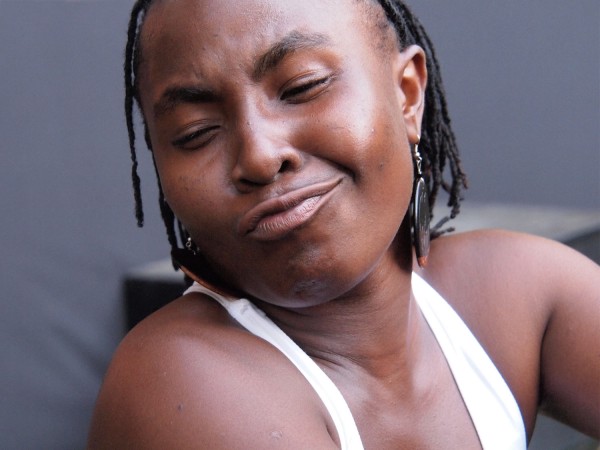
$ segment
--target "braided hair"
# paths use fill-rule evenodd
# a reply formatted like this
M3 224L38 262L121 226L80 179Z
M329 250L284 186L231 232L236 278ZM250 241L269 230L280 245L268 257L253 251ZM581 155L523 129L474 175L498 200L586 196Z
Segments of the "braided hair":
M423 162L423 170L429 193L429 201L432 208L441 187L449 196L447 204L451 213L432 228L432 239L452 229L441 230L442 226L459 213L462 190L467 187L466 176L462 168L457 145L451 126L439 65L431 40L417 18L401 0L369 0L378 3L385 13L388 23L393 26L401 51L411 45L418 45L425 51L428 74L420 146ZM139 35L146 13L154 0L137 0L132 9L128 29L124 68L125 92L125 111L132 165L132 180L135 204L135 213L138 226L143 226L144 218L139 175L137 171L138 164L135 141L136 140L133 117L134 103L140 104L140 100L137 81L142 57ZM178 240L183 246L189 236L166 202L157 172L160 212L165 225L169 243L173 249L178 248ZM144 136L148 149L152 150L147 127L144 122ZM448 165L451 180L445 180L444 171Z

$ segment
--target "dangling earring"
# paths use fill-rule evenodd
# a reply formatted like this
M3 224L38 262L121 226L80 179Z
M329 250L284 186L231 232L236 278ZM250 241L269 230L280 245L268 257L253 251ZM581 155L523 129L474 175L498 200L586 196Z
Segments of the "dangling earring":
M191 252L194 256L198 254L199 250L199 249L197 246L189 236L188 237L185 246L187 251Z
M418 265L422 268L426 266L429 252L430 242L430 213L428 189L422 171L422 159L418 149L418 142L414 146L412 153L414 164L414 176L413 195L411 203L412 209L412 214L413 236Z
M233 288L218 275L211 267L203 256L201 250L188 235L185 244L185 249L181 248L174 248L171 252L171 257L174 264L177 267L190 279L198 283L219 294L239 298L248 296L240 290Z

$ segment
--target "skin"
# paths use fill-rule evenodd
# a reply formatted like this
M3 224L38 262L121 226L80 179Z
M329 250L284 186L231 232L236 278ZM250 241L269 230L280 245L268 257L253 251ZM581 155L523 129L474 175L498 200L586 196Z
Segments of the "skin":
M391 33L386 37L373 27L370 7L351 1L304 1L244 0L235 4L213 0L162 1L151 7L142 30L141 103L166 199L214 269L233 287L247 293L335 382L351 409L366 448L480 448L477 436L444 358L411 295L410 280L413 256L405 217L412 190L411 144L418 142L427 74L423 53L417 46L398 51ZM304 377L274 348L240 328L215 301L192 293L173 302L137 326L120 345L101 389L90 433L89 448L337 448L339 441L328 413ZM600 268L583 256L559 244L539 238L500 231L482 231L439 238L433 242L427 269L416 269L457 310L504 376L520 407L530 437L539 407L584 432L597 436L600 422L600 326ZM269 201L312 191L287 215L257 215ZM284 39L295 48L270 65L263 56ZM197 90L194 101L172 93L183 86Z

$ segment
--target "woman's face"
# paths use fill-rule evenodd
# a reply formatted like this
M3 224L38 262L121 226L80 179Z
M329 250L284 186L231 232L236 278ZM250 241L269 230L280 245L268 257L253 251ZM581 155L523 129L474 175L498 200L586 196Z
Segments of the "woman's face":
M216 271L228 281L253 296L279 305L300 307L321 303L352 291L356 286L397 263L398 245L403 256L411 252L407 233L391 246L410 202L413 171L408 140L416 141L417 127L406 127L410 114L403 75L408 58L393 48L393 37L387 43L366 12L368 8L354 1L282 0L182 0L157 2L148 13L141 34L142 60L139 76L141 103L164 193L168 203Z

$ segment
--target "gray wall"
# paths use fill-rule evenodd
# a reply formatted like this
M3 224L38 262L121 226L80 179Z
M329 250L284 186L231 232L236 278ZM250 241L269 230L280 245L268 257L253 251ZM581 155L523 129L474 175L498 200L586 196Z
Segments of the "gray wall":
M441 59L450 108L465 167L472 184L467 198L475 200L528 203L600 209L600 3L596 0L559 1L555 0L505 0L501 1L465 0L416 0L411 3L429 31Z
M122 107L121 65L129 1L0 1L0 245L0 277L2 289L0 321L0 449L82 448L96 391L111 354L123 332L120 280L127 268L166 256L168 249L157 210L153 176L145 150L140 150L148 226L140 231L135 226L129 183L129 163ZM425 0L413 3L437 45L444 72L451 111L472 187L469 197L476 200L532 203L581 208L600 208L599 93L599 8L597 0L560 1L556 0L486 2L479 0Z
M133 218L126 132L123 125L121 72L124 32L130 2L0 1L0 186L1 297L0 317L0 449L82 449L96 392L110 357L124 330L120 285L120 277L132 265L166 256L168 249L158 217L154 193L147 195L149 227L138 231ZM153 185L152 172L144 168L146 185Z

